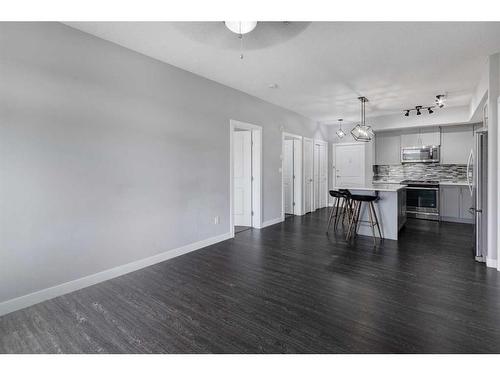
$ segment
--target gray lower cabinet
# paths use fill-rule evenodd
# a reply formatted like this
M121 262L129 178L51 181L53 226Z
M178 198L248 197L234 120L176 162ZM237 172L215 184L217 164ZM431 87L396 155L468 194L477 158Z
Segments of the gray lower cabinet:
M460 202L460 187L456 186L440 186L440 215L442 220L447 221L446 218L460 218L459 200Z
M442 221L460 222L467 223L473 223L474 217L469 210L472 206L472 200L468 186L441 185L440 190L440 215Z

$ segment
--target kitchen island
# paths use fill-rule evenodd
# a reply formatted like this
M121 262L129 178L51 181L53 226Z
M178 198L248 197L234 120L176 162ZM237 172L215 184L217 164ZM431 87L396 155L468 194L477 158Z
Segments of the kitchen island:
M406 186L398 184L372 184L360 186L361 185L351 185L347 184L344 186L336 186L329 190L347 189L354 195L373 195L378 194L380 199L374 204L383 238L394 240L398 240L398 236L399 230L403 227L406 222ZM360 235L372 236L372 228L366 224L368 217L367 204L363 202L360 218L362 221L359 226L358 233Z

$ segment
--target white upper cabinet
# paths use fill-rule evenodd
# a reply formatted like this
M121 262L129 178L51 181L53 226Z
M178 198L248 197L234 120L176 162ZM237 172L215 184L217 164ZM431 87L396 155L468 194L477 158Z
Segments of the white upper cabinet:
M401 147L416 147L421 146L440 145L440 131L439 127L430 127L428 128L421 128L415 129L403 130L401 136Z
M474 146L474 139L473 126L469 125L460 125L458 126L443 127L442 132L441 163L444 164L466 164L471 150Z
M420 137L419 139L420 134L419 129L410 129L406 130L406 129L401 131L401 134L400 147L411 147L420 146Z
M440 129L439 127L429 127L379 132L375 134L375 164L380 165L389 165L400 164L400 153L402 147L415 147L441 145L441 152L440 163L445 164L466 164L471 150L474 146L474 126L470 124L461 125L444 126Z
M380 132L376 133L375 138L375 163L378 165L383 165L400 164L400 158L401 138L399 130L398 132Z

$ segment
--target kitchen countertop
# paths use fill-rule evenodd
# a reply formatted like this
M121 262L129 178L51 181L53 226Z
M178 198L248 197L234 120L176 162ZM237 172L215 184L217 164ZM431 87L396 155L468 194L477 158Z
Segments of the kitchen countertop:
M352 184L354 185L338 186L334 187L330 190L335 190L344 189L356 191L368 191L391 192L396 192L402 189L406 188L406 185L402 185L394 183L390 184L380 184L376 184L358 185Z
M451 186L468 186L468 185L467 181L442 181L441 180L440 185Z
M376 184L399 184L404 180L375 180L371 183Z
M463 180L444 180L439 182L440 185L449 186L468 186L468 185L467 181ZM400 184L400 183L405 180L375 180L374 182L373 180L373 185L380 186L378 185L395 184Z

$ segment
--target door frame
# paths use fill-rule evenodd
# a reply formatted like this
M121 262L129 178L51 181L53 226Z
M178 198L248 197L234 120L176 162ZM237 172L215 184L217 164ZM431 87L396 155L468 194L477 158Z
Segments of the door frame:
M281 215L282 220L286 219L285 218L285 204L284 199L285 199L283 179L284 157L284 142L286 137L293 138L293 140L297 140L299 143L299 147L301 154L299 159L300 165L297 166L294 161L294 172L295 176L294 183L294 199L295 203L294 210L294 214L299 216L303 215L302 197L303 187L302 179L303 163L303 157L302 153L303 143L303 137L299 135L282 131L281 154L281 196L282 200ZM294 150L295 152L295 145ZM294 160L295 162L295 155Z
M234 236L234 152L233 148L234 142L233 138L235 129L249 130L252 134L252 153L251 157L252 161L252 213L252 228L262 228L262 165L263 161L262 152L262 128L261 126L230 119L229 136L230 136L229 159L230 178L229 185L230 196L229 213L230 233L233 238Z
M329 201L329 176L328 159L329 151L328 142L318 139L313 139L313 193L312 212L320 208L316 206L316 185L315 187L316 182L314 178L314 168L315 166L314 159L315 152L314 152L316 144L323 145L325 146L325 151L326 173L326 180L327 178L326 185L326 190L325 197L326 207L328 207Z

